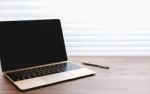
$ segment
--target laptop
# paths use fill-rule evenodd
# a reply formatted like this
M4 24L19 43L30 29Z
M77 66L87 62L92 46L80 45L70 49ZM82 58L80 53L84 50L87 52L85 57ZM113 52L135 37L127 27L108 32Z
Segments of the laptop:
M64 81L81 77L83 77L96 74L95 73L95 72L91 70L72 62L68 61L63 35L62 29L61 27L61 23L59 19L48 19L44 20L35 20L13 21L6 21L0 22L0 56L3 75L7 78L16 86L21 90L27 90L32 89L37 87Z

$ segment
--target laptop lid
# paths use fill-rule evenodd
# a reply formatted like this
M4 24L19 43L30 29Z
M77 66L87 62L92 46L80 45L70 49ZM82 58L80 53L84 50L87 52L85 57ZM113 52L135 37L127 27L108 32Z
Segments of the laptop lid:
M40 65L48 64L57 62L66 61L67 61L67 57L66 52L63 35L60 20L58 19L55 19L51 20L37 20L17 21L10 21L0 22L0 54L2 69L2 71L6 71L11 70L18 69L35 66Z

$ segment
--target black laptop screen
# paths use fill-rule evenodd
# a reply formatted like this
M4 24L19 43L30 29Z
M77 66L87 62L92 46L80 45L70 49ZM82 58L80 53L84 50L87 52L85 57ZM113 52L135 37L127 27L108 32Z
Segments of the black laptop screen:
M29 67L33 66L46 64L58 62L67 60L66 50L65 48L63 36L60 21L57 19L53 19L55 20L47 20L19 21L10 21L0 22L0 55L2 67L3 72L4 71Z

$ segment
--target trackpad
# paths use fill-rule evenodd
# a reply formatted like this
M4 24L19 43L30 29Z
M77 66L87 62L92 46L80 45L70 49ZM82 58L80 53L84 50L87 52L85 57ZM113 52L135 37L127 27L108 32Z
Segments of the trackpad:
M48 84L55 83L61 81L62 81L73 78L73 76L69 71L67 72L59 73L46 76L41 77L39 78Z

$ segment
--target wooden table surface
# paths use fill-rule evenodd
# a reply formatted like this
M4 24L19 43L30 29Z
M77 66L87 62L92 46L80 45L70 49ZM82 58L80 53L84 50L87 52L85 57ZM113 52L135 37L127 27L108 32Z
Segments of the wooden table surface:
M50 85L36 89L24 92L19 91L16 87L14 87L12 83L5 78L2 74L1 69L0 70L0 94L150 94L150 57L82 57L84 56L80 57L79 56L77 57L69 57L70 62L71 61L80 62L84 61L85 62L90 62L109 66L110 68L109 70L98 68L93 67L91 66L87 66L88 68L93 70L96 71L96 75L75 80L64 82L58 84L52 85Z

